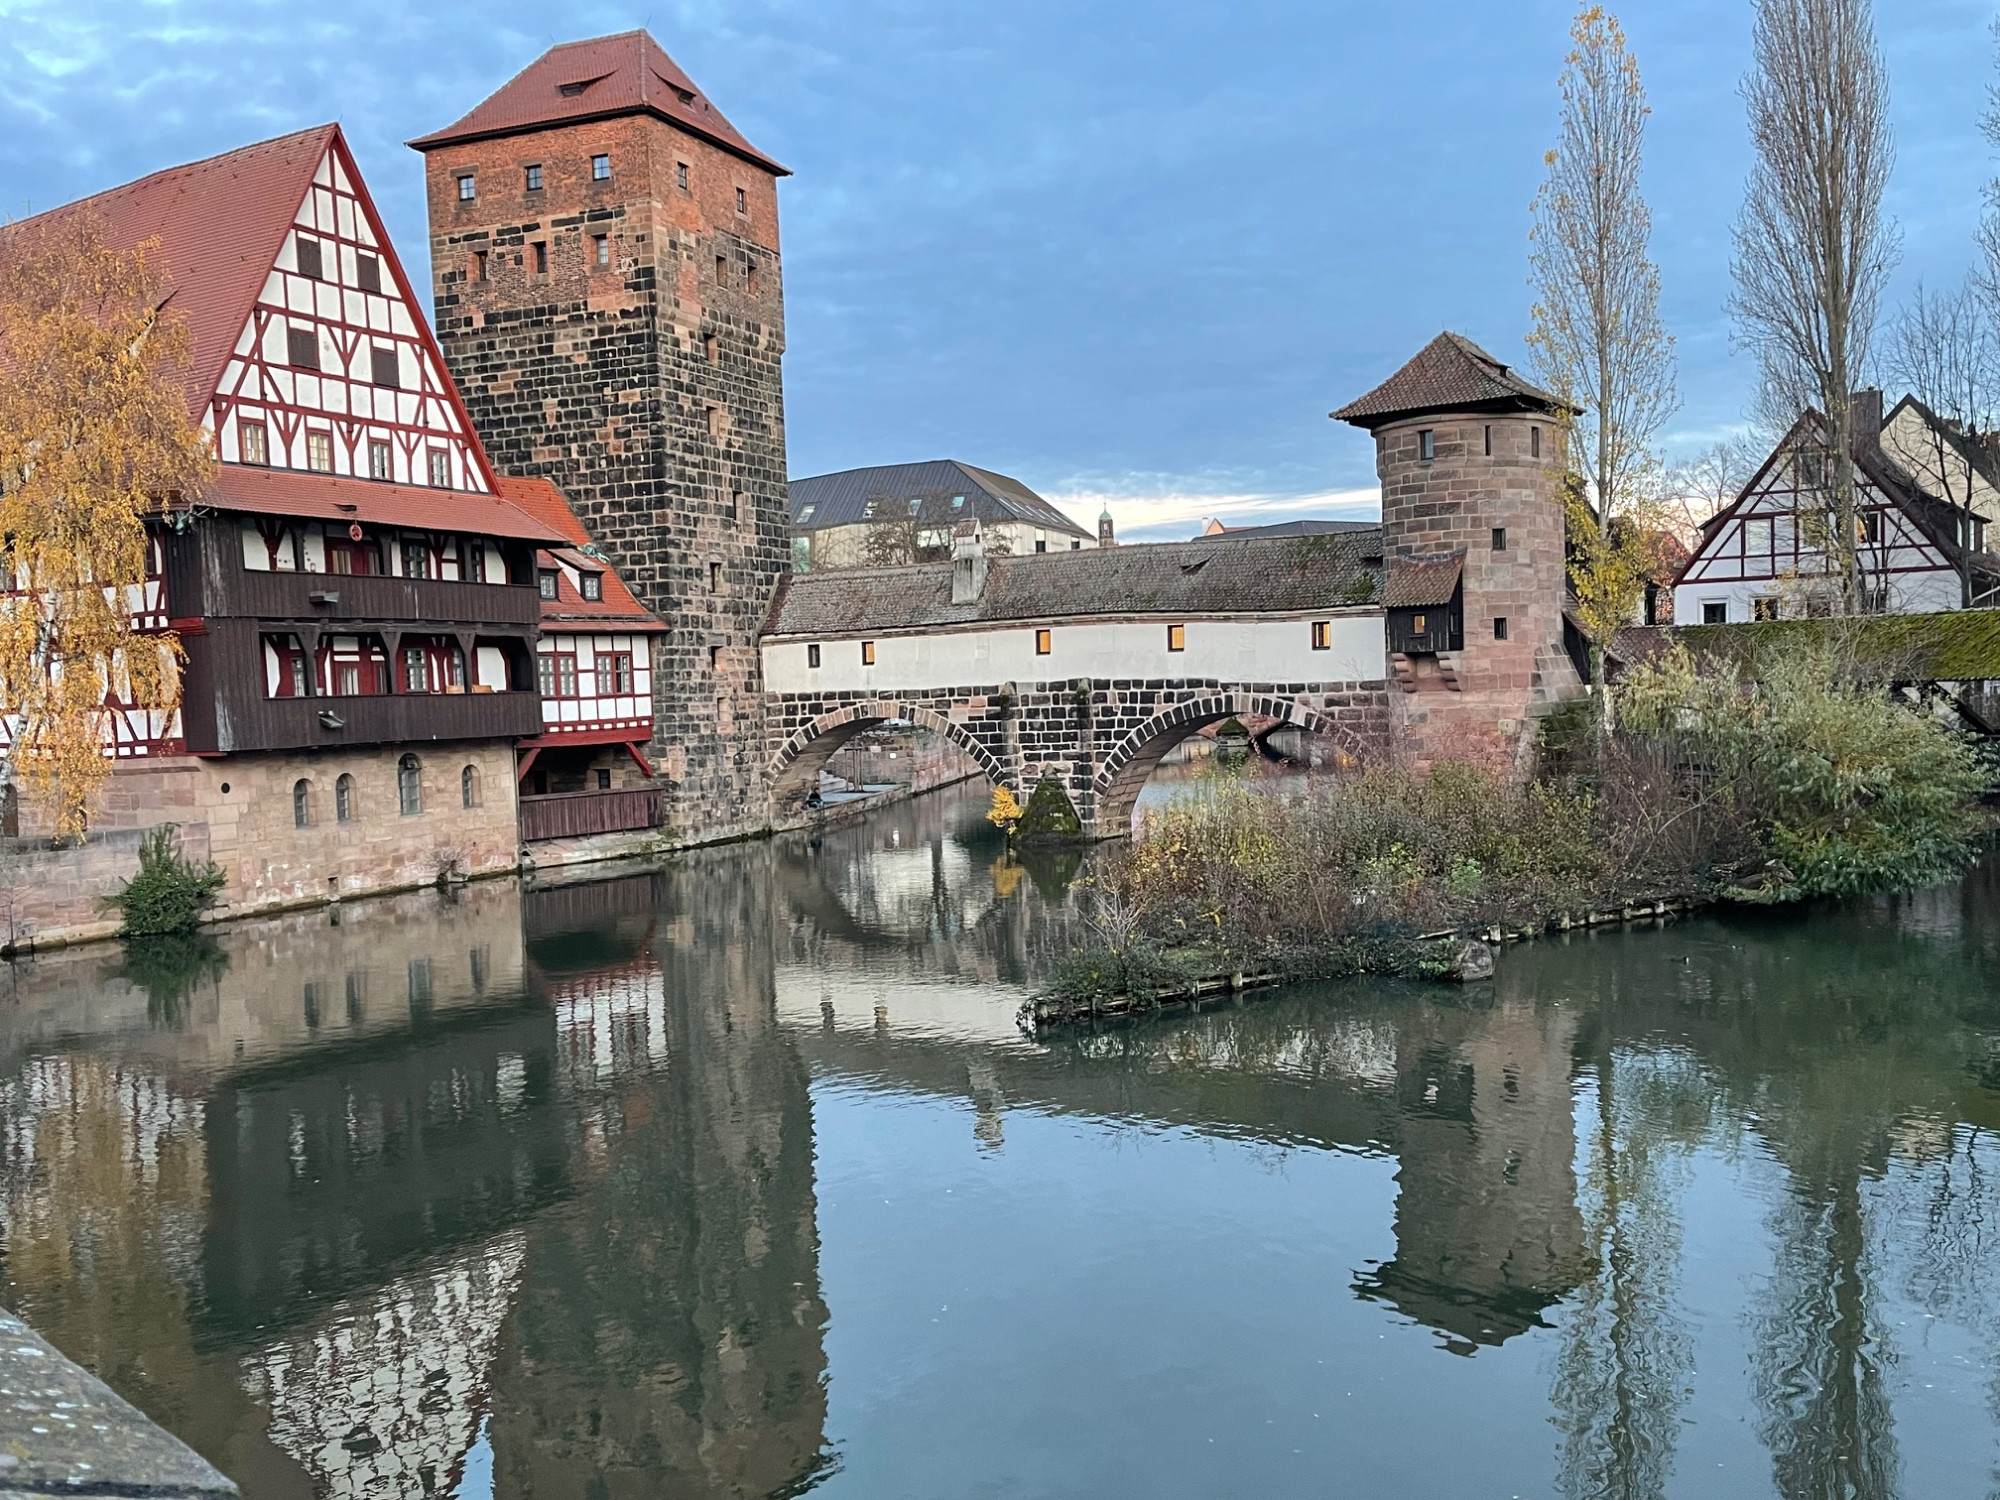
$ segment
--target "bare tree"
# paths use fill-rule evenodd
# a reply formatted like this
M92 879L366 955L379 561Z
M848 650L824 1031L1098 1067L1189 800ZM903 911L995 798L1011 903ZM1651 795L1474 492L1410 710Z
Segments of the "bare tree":
M1530 339L1538 372L1557 394L1584 408L1571 434L1571 454L1589 488L1599 525L1607 526L1625 503L1641 494L1658 463L1651 444L1676 406L1673 343L1658 315L1659 269L1648 257L1651 217L1640 190L1644 122L1649 111L1636 64L1616 19L1594 4L1580 12L1572 25L1572 44L1559 84L1562 99L1558 145L1546 157L1548 175L1534 202L1530 263L1536 295Z
M1857 614L1867 605L1857 534L1852 395L1866 366L1880 292L1896 254L1896 232L1882 212L1882 198L1893 164L1885 68L1873 35L1871 0L1757 0L1753 71L1742 85L1756 157L1734 233L1732 309L1740 342L1760 358L1762 412L1771 426L1783 430L1804 408L1815 407L1826 416L1829 449L1818 515L1800 518L1839 576L1846 609Z
M1613 708L1603 659L1613 633L1633 616L1647 581L1646 539L1653 531L1650 489L1658 468L1653 439L1676 407L1673 346L1658 317L1658 269L1648 256L1651 218L1640 188L1646 100L1639 73L1617 20L1596 4L1579 11L1561 78L1558 145L1546 155L1547 177L1534 202L1530 265L1537 296L1529 341L1538 371L1557 395L1582 411L1570 421L1564 449L1579 481L1568 488L1569 569L1579 617L1588 636L1601 731L1609 732Z
M1668 466L1660 489L1667 512L1672 516L1681 540L1690 544L1702 526L1734 502L1755 473L1770 445L1749 434L1739 434L1678 458Z

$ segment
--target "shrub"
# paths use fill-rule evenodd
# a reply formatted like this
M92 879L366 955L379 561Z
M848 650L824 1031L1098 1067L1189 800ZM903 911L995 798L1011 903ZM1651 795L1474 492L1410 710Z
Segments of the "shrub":
M126 936L149 936L193 931L202 912L226 878L213 861L197 866L185 858L174 845L175 824L162 824L144 835L139 847L139 872L105 903L122 911Z

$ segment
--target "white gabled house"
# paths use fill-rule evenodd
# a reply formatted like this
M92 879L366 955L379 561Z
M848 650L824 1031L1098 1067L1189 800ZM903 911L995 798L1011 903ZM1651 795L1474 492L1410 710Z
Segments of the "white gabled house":
M1982 453L1914 400L1900 402L1886 432L1879 391L1856 393L1854 449L1857 543L1873 609L1887 613L1921 613L2000 603L2000 559L1987 550L1986 505L1995 494ZM1827 439L1825 418L1811 410L1800 417L1732 503L1704 525L1700 539L1674 582L1674 625L1730 623L1836 613L1841 580L1824 542Z

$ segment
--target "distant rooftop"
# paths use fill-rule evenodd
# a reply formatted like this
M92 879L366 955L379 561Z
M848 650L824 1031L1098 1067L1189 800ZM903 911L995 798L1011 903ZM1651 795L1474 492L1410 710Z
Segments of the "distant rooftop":
M958 461L941 459L916 463L876 466L790 480L791 529L802 532L913 517L926 525L948 525L974 516L984 523L1017 522L1092 540L1095 536L1020 481Z
M1227 526L1212 518L1206 525L1197 539L1214 539L1236 540L1256 538L1317 536L1380 530L1381 523L1377 520L1351 521L1320 519L1302 519L1278 523L1243 526Z

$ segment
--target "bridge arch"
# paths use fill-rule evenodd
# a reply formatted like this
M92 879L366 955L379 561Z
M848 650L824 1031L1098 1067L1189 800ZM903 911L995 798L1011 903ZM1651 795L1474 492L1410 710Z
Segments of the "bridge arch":
M1166 754L1189 736L1211 724L1231 718L1260 717L1271 719L1335 741L1344 750L1360 759L1365 749L1359 737L1321 712L1296 701L1252 693L1217 689L1165 708L1124 735L1100 763L1094 782L1097 833L1101 836L1123 836L1128 831L1140 791Z
M970 757L993 785L1008 784L1009 778L992 753L963 725L925 706L892 700L868 700L819 715L792 735L779 749L772 764L773 803L780 808L799 806L816 786L819 772L838 749L862 731L892 720L908 721L940 735Z

